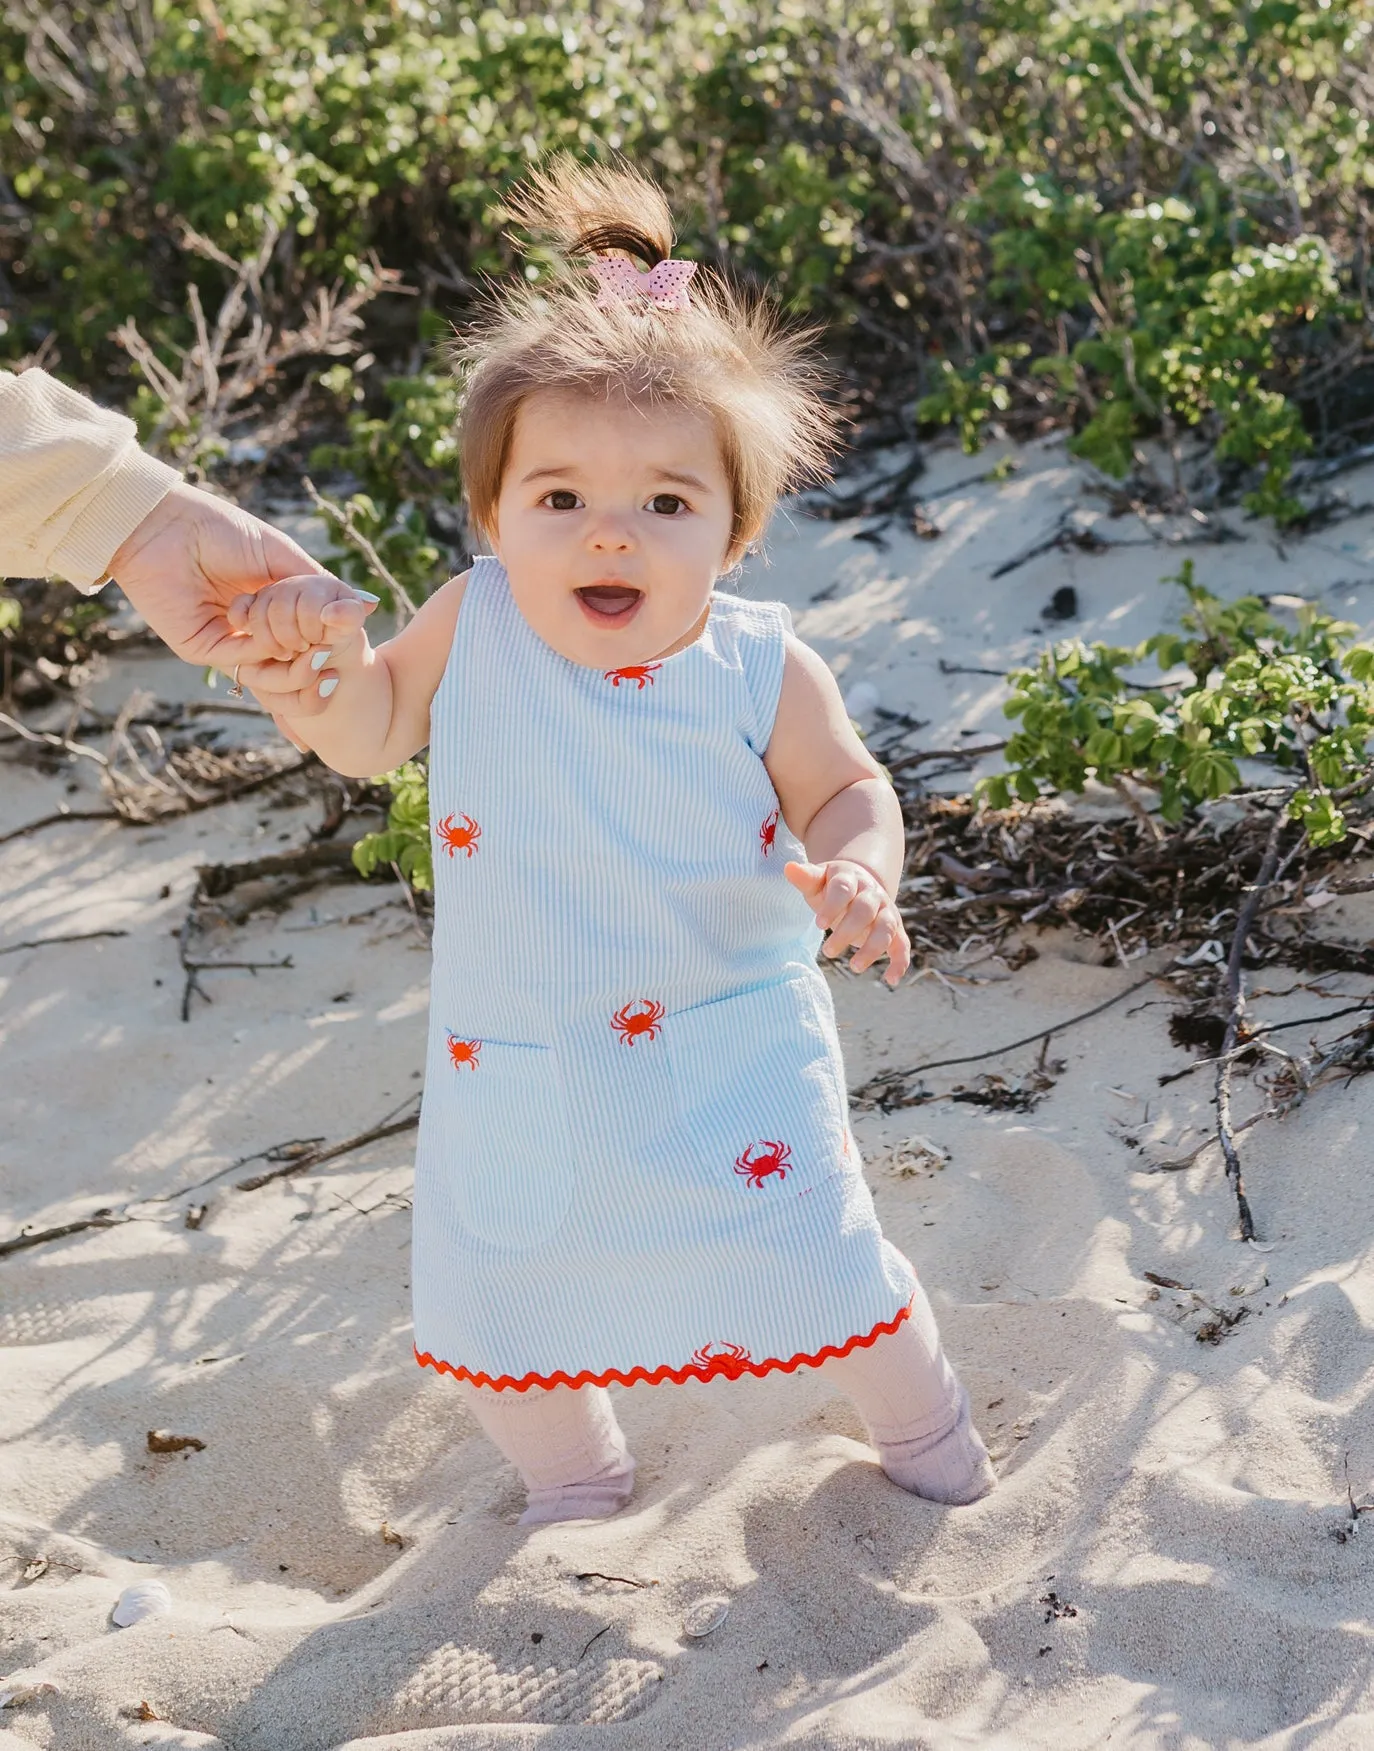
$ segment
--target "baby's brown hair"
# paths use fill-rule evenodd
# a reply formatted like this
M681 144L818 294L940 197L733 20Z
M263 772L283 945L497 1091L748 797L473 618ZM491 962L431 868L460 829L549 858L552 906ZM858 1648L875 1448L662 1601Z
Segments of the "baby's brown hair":
M531 393L553 390L655 405L676 404L710 416L717 429L734 511L727 565L733 565L761 535L781 494L825 475L836 422L823 393L826 381L811 353L812 335L786 327L768 299L745 293L700 266L689 284L690 309L663 310L642 296L600 304L587 259L607 255L636 258L650 268L669 257L673 240L671 212L659 187L626 164L590 167L563 155L534 173L505 203L517 224L553 243L559 253L552 282L501 287L484 317L455 343L451 359L464 380L459 429L463 478L473 524L490 538L520 405Z

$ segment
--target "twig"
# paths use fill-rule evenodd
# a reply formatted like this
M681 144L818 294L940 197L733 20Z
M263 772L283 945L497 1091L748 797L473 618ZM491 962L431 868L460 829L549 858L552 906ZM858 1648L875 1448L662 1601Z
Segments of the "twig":
M48 815L36 819L0 835L0 846L56 824L68 822L121 820L127 822L130 818L117 809L87 810L60 809Z
M0 1243L0 1258L94 1228L111 1228L133 1219L127 1215L103 1208L88 1218L42 1230L21 1230L19 1234Z
M198 906L205 893L206 878L217 866L206 866L200 870L184 919L178 933L178 958L185 976L180 1014L182 1022L189 1022L192 994L199 994L208 1005L214 1001L198 980L200 972L222 970L249 970L255 974L260 970L291 970L294 959L289 955L274 961L234 960L194 960L189 953L189 942L197 923Z
M80 942L101 938L127 937L129 933L126 929L110 929L33 939L11 944L0 946L0 955L57 944Z
M1242 1241L1252 1242L1256 1239L1254 1224L1244 1185L1231 1114L1231 1082L1235 1048L1245 1009L1242 961L1251 927L1278 865L1281 839L1286 817L1282 809L1274 815L1258 874L1240 911L1225 970L1223 988L1230 1004L1216 1081L1217 1133L1236 1199Z
M1001 751L1007 747L1007 740L1003 739L974 747L920 750L910 752L895 760L885 762L889 772L898 772L920 764L942 759L971 762L985 755Z
M412 925L427 948L432 940L432 933L421 916L411 887L399 865L393 860L390 866L409 911Z
M149 1218L135 1216L134 1211L150 1205L171 1203L203 1189L224 1175L258 1159L278 1159L286 1150L298 1150L282 1168L238 1182L237 1190L254 1190L277 1179L288 1177L321 1163L350 1153L370 1142L414 1128L418 1122L418 1112L393 1123L396 1113L419 1098L411 1095L375 1127L323 1150L312 1146L323 1141L319 1138L293 1139L244 1156L197 1183L148 1198L134 1200L118 1207L102 1207L86 1218L41 1230L24 1230L0 1244L0 1258L92 1229L102 1229Z
M307 475L302 483L313 504L335 528L343 539L361 555L374 574L392 593L400 624L405 625L418 611L418 606L391 571L385 565L372 542L357 528L351 507L342 507L321 494Z
M611 1629L612 1625L608 1624L591 1637L584 1647L579 1657L579 1663L586 1655L594 1644Z
M1130 812L1144 827L1152 839L1157 843L1161 843L1165 836L1162 828L1127 784L1123 776L1118 776L1113 779L1113 788Z
M985 1061L1047 1039L1053 1035L1093 1018L1155 981L1158 975L1152 974L1134 982L1097 1006L1017 1040L982 1052L922 1063L904 1071L881 1073L851 1092L855 1099L863 1099L866 1091L875 1086L888 1087L894 1082L933 1070Z
M253 1191L273 1182L296 1175L322 1163L352 1152L371 1143L413 1129L418 1125L418 1111L396 1121L389 1118L363 1132L334 1145L307 1153L292 1161L267 1173L253 1176L237 1183L236 1190Z
M103 766L108 766L108 758L97 749L51 732L34 730L7 713L0 711L0 722L12 729L25 741L54 747L73 755L90 759Z
M1233 1059L1241 1059L1252 1047L1262 1045L1264 1037L1275 1032L1326 1022L1353 1014L1367 1012L1374 1003L1374 999L1368 999L1321 1015L1308 1015L1281 1022L1266 1024L1255 1029L1234 1047L1231 1054ZM1161 1087L1183 1079L1198 1069L1221 1063L1224 1054L1197 1059L1185 1068L1158 1078Z
M1052 532L994 568L989 575L991 579L998 579L1052 550L1073 547L1089 553L1099 553L1115 547L1134 544L1106 540L1089 527L1076 522L1071 508L1062 513Z

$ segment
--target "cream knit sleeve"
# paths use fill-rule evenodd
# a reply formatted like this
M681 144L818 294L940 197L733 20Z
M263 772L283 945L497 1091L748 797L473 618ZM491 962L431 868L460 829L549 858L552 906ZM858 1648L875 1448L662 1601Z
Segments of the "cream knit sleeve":
M176 471L139 451L133 423L124 416L101 408L36 368L18 375L0 371L0 577L63 577L88 594L106 580L108 562L119 547L180 478Z

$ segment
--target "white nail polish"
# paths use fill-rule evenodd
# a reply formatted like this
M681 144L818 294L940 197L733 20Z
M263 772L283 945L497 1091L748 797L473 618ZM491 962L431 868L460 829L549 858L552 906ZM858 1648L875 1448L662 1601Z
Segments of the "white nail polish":
M357 598L371 604L377 604L381 600L380 596L375 594L355 587L354 593Z
M310 666L313 671L319 671L327 664L332 655L332 651L328 649L320 649L313 654L310 661Z
M338 686L338 677L332 677L321 682L318 690L321 698L328 698Z

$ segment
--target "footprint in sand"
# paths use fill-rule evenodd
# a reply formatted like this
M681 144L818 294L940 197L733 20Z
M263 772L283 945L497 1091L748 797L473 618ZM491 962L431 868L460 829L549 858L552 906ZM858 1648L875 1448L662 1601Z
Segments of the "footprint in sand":
M405 1728L476 1723L609 1724L626 1720L642 1712L654 1699L665 1673L656 1663L627 1659L611 1659L587 1668L525 1667L517 1671L502 1671L487 1652L449 1644L434 1651L394 1699L392 1719Z

